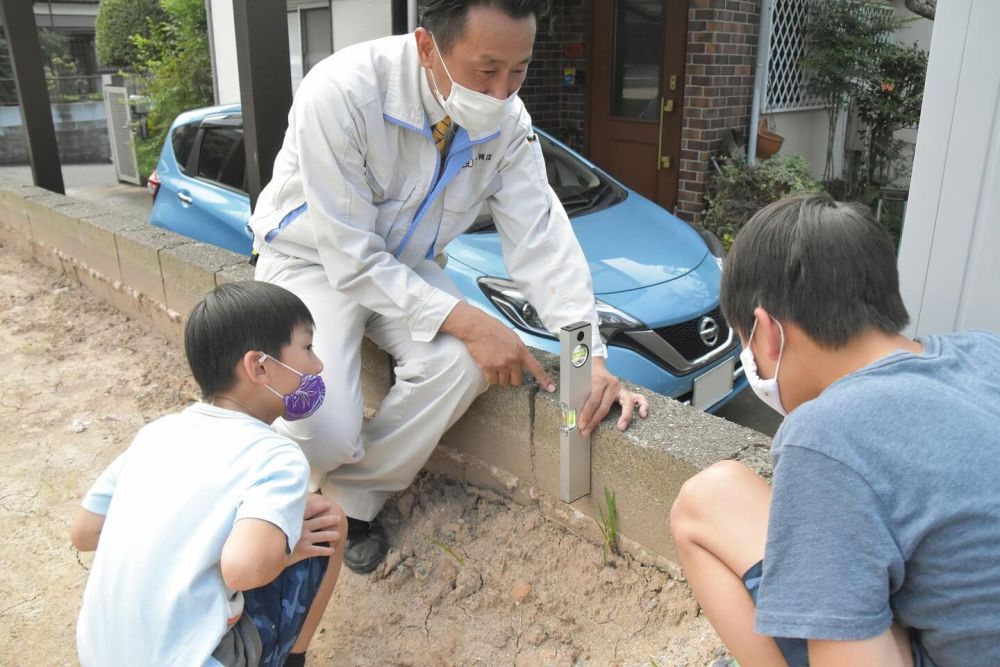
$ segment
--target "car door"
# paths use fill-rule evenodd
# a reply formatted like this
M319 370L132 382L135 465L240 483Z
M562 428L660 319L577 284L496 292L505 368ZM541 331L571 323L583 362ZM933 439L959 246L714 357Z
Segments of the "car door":
M238 114L220 118L210 118L202 121L190 155L182 169L185 173L165 194L176 199L171 205L176 207L171 217L171 228L177 232L243 254L250 254L252 238L246 226L250 213L249 197L245 189L245 152L242 133L242 119Z

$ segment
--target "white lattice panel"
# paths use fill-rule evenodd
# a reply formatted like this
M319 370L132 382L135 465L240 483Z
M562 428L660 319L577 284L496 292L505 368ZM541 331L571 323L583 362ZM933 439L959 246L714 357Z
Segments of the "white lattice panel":
M771 34L767 94L765 111L769 112L797 110L823 107L820 97L808 95L805 89L805 74L799 64L806 47L802 31L806 18L810 0L773 0L772 9L772 30Z

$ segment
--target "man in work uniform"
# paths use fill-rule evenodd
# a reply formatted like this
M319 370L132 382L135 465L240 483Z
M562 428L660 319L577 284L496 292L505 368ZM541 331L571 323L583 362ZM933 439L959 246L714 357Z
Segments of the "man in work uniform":
M505 324L463 301L459 290L433 260L449 242L468 229L485 203L501 236L505 266L550 331L583 319L594 323L592 393L578 420L582 432L589 433L617 401L623 405L618 427L626 428L637 405L644 416L644 399L627 392L605 367L590 273L563 207L548 184L543 156L518 93L532 54L537 18L548 4L540 0L429 0L415 34L380 39L345 48L315 66L301 82L290 113L289 126L269 184L261 193L251 223L259 256L255 278L282 285L305 301L316 319L315 350L327 360L325 404L311 417L294 423L279 419L274 428L299 442L311 463L315 483L342 505L350 521L345 561L356 573L373 570L389 550L384 532L373 520L390 494L407 487L429 457L441 436L490 384L519 384L526 369L550 392L555 386L521 341ZM394 357L396 381L374 418L363 425L359 351L365 335Z

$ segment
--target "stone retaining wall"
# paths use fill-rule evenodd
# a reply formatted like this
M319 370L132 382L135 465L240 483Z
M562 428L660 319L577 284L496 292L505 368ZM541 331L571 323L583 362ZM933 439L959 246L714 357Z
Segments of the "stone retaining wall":
M547 516L593 541L602 540L596 522L605 487L616 494L622 547L640 560L676 572L676 552L667 527L669 508L685 480L718 460L738 458L763 474L768 474L770 438L655 394L649 396L651 416L621 434L608 419L592 436L592 494L568 505L558 500L559 422L558 392L550 395L531 384L512 388L493 387L475 402L466 415L444 436L427 469L494 490L522 503L539 505ZM0 241L74 278L115 307L144 321L178 345L182 344L184 317L207 290L227 281L252 279L252 270L242 256L154 228L147 221L35 187L0 183ZM368 410L375 409L392 382L390 359L368 342L363 349L363 380ZM537 352L553 377L558 377L558 357Z

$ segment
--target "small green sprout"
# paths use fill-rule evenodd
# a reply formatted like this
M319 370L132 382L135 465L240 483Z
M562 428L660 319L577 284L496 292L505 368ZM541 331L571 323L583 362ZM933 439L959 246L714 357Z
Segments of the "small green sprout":
M607 563L611 554L619 554L618 541L617 515L616 498L614 493L605 488L604 495L607 510L605 513L605 508L599 506L600 518L597 522L603 537L603 546L604 558Z

